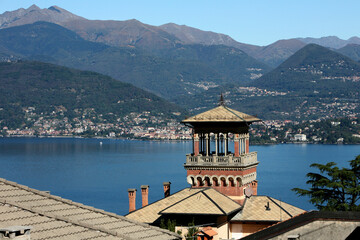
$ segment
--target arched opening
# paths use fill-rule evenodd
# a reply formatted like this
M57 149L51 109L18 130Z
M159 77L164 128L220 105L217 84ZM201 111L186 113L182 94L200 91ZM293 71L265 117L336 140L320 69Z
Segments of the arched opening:
M222 187L226 187L227 186L225 177L221 177L220 179L221 185Z
M217 177L214 177L212 178L213 182L213 186L214 186L218 187L219 185L219 181Z
M199 186L199 187L204 185L201 177L197 177L197 186Z
M208 187L211 186L210 178L209 177L205 177L204 180L205 187L206 186Z
M242 179L239 177L237 177L236 180L237 187L241 187L242 185Z
M229 179L229 184L231 187L235 187L234 179L231 177Z
M192 186L196 186L195 180L194 177L189 178L191 179L191 184Z

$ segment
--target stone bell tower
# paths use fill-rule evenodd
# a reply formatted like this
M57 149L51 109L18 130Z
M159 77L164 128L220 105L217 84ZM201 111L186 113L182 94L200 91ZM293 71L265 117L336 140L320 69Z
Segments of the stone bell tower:
M220 106L210 110L188 118L181 122L193 129L193 152L186 155L186 162L184 166L187 171L187 181L194 188L211 187L228 196L237 201L242 202L246 195L257 195L257 190L256 169L258 164L257 157L257 152L249 152L249 126L252 122L262 121L255 117L226 107L221 97Z

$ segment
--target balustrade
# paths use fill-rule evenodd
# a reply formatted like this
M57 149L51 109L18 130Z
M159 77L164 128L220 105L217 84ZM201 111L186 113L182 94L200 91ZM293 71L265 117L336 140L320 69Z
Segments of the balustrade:
M258 163L257 158L257 152L251 152L249 153L242 154L238 157L236 157L232 154L228 154L227 156L222 156L212 155L208 156L198 155L196 156L189 154L186 157L186 161L185 166L204 166L212 165L216 166L217 165L222 166L220 165L233 166L247 166L251 165L256 164Z

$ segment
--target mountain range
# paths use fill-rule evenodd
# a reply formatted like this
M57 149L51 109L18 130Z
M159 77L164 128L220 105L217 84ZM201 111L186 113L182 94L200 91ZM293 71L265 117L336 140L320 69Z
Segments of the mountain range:
M134 19L125 21L114 21L88 20L67 11L57 6L53 6L47 9L41 9L35 5L33 5L27 9L20 9L10 12L6 12L0 15L0 28L4 28L33 23L39 21L51 22L60 25L73 31L86 40L103 43L112 46L134 46L152 51L167 48L171 48L179 43L183 44L223 45L240 49L250 56L272 67L276 67L297 51L307 44L312 43L331 48L336 49L344 47L348 44L360 44L360 38L354 37L347 40L340 39L336 36L332 36L319 38L298 38L281 40L266 46L259 46L237 42L228 35L207 31L205 31L187 26L170 23L159 26L154 26L142 23Z
M201 95L187 98L180 98L175 102L180 105L187 106L191 109L199 110L196 101L203 102L206 109L217 104L217 100L216 93L223 92L227 100L227 104L233 107L254 115L258 114L261 119L314 119L330 117L344 117L355 116L360 113L360 103L359 99L360 81L360 63L357 62L341 54L324 47L314 44L308 44L290 57L278 67L261 77L249 83L245 86L233 85L224 85L204 91Z
M155 55L136 47L114 47L100 43L85 40L75 33L58 25L47 22L34 22L36 23L7 28L0 30L0 48L5 53L29 59L53 63L83 70L91 70L108 75L118 80L131 83L143 89L148 90L166 98L174 97L184 92L195 94L206 88L231 82L238 83L245 82L258 77L270 70L266 65L250 57L241 50L221 45L214 46L194 45L176 45L171 49L167 49Z
M147 25L136 20L114 21L87 20L56 6L45 9L41 9L34 5L29 8L0 14L0 59L20 59L41 61L78 69L95 71L110 76L119 81L131 83L145 90L149 91L196 112L202 107L209 108L217 104L219 94L223 92L227 99L228 104L251 114L261 113L261 117L266 119L293 118L316 118L331 114L338 117L345 112L331 107L349 103L344 109L351 108L346 114L360 113L358 98L360 71L358 62L360 54L359 38L355 37L345 40L335 37L313 38L299 38L280 40L267 46L259 46L241 43L226 35L170 23L159 26ZM328 103L332 112L315 112Z

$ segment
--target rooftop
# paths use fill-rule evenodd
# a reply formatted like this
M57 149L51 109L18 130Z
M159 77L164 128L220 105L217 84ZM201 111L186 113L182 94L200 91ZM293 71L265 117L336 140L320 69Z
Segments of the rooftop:
M306 211L294 206L278 200L267 196L251 196L250 198L246 198L245 202L242 210L234 216L231 220L234 221L239 221L243 222L250 221L266 221L277 222L286 220L294 216L305 212Z
M345 229L344 225L340 225L340 229L335 227L337 226L332 224L328 225L323 222L329 220L341 222L351 222L351 225L360 227L360 212L356 212L348 211L347 212L337 211L330 212L324 211L311 211L292 217L285 221L278 223L242 238L248 240L257 240L275 238L281 234L285 233L298 228L312 222L319 220L322 226L330 226L333 231L341 231ZM310 227L308 227L304 236L319 229L313 229ZM307 235L307 239L313 239L311 235ZM321 239L330 239L326 235ZM353 238L349 237L345 239L357 239L356 236ZM358 228L356 228L354 232L358 232ZM338 239L337 237L333 239Z
M13 226L31 226L31 239L112 239L128 239L161 240L182 239L178 235L172 232L132 220L125 217L88 206L55 196L45 192L40 191L0 178L0 228L3 229Z
M165 198L130 213L125 216L131 219L148 223L153 223L163 214L183 214L206 215L228 215L240 209L241 205L214 189L210 188L186 188Z
M261 121L259 118L240 112L222 105L207 111L188 118L182 121L184 123L208 122L254 122Z

